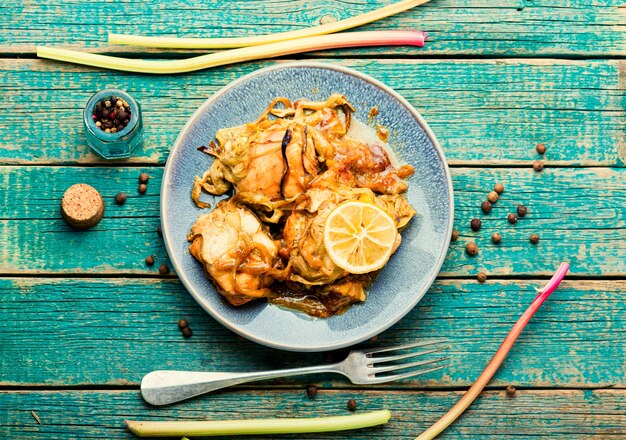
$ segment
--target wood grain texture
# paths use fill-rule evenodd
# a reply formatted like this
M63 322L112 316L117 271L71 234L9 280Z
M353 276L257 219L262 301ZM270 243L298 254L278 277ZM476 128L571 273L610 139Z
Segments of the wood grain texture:
M39 391L0 393L0 423L0 434L12 439L101 439L131 439L135 438L124 426L123 420L187 420L286 417L307 417L350 414L345 407L348 399L353 398L358 401L359 411L389 408L393 416L386 426L339 433L281 436L290 439L377 439L406 440L413 439L448 409L460 396L460 392L434 392L320 391L315 400L309 400L302 389L279 391L230 391L165 409L149 408L141 399L137 391ZM500 391L487 392L480 396L471 408L439 438L444 439L526 439L531 438L578 439L584 438L621 439L626 429L626 390L556 390L552 391L518 391L512 399ZM231 438L256 440L278 438L266 436L228 437ZM31 414L34 409L41 420L40 426Z
M408 99L424 116L439 139L450 163L454 165L528 165L540 157L535 150L536 143L544 143L548 146L545 158L548 164L575 166L623 166L626 159L623 124L626 115L624 69L620 61L521 60L414 60L398 59L376 60L322 59L354 68L386 83ZM185 122L209 96L235 79L271 63L253 63L176 76L154 76L117 73L40 60L5 60L0 60L0 94L12 110L0 113L0 162L7 164L48 164L105 163L86 146L82 122L82 110L92 93L111 86L124 88L143 105L146 144L130 159L114 163L162 164Z
M208 316L176 280L136 279L63 279L2 278L0 282L0 347L0 385L42 386L136 385L150 370L177 369L196 371L249 371L310 365L329 362L328 355L279 352L248 341L234 334ZM526 328L491 384L496 387L512 384L523 387L626 387L625 347L622 340L626 331L625 307L622 296L626 288L626 281L595 281L565 281ZM530 303L545 281L496 280L481 284L473 280L438 280L411 313L368 345L389 346L405 344L420 339L447 337L453 346L445 352L451 356L449 367L408 381L386 384L390 388L465 387L472 383L493 355L513 324ZM275 385L316 383L330 387L349 387L349 381L335 375L318 375L270 382L264 385ZM188 340L183 338L176 324L183 317L189 321L194 335ZM338 361L346 351L329 354Z
M539 174L531 168L452 168L455 197L455 227L460 233L460 239L452 245L441 272L441 276L474 276L482 269L493 275L550 275L561 260L570 262L572 276L620 276L626 273L624 246L626 239L626 170L618 168L547 168ZM0 192L0 274L155 274L161 261L169 264L163 242L156 232L159 222L159 190L161 185L162 167L32 167L0 167L0 186L11 190ZM91 184L102 193L105 201L104 218L95 228L78 233L65 224L59 213L59 205L63 192L73 183ZM488 216L481 213L480 205L496 182L502 182L507 188ZM529 214L513 226L505 218L521 203L527 206ZM152 176L145 195L137 195L137 177L144 170ZM464 252L467 241L475 241L480 250L476 257L470 257ZM113 202L115 194L122 191L130 195L126 204L120 207ZM483 228L477 233L470 231L469 222L474 217L483 219ZM151 268L145 266L144 258L153 254L158 262ZM504 237L499 245L493 245L490 236L497 231ZM533 232L540 235L539 245L531 245L528 239ZM198 153L201 160L210 160L204 155Z
M0 8L0 53L33 53L36 45L61 45L65 47L88 48L98 51L138 52L142 49L122 47L107 47L107 36L109 32L175 36L244 36L294 30L317 25L323 21L342 19L375 9L397 0L352 1L332 0L323 2L263 0L257 2L220 0L205 2L186 0L136 2L67 0L10 0ZM424 48L392 49L388 48L342 51L353 55L378 54L400 54L414 56L442 55L506 56L623 56L626 52L626 43L622 34L626 21L621 0L605 0L598 2L583 0L432 0L428 4L361 28L365 30L394 29L417 29L427 31L430 39Z

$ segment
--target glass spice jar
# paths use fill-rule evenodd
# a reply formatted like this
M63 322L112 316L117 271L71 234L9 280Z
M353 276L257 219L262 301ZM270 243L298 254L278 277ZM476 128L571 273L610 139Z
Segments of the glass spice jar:
M143 143L143 125L140 105L127 93L118 89L107 89L98 92L91 97L84 109L83 118L88 145L101 156L107 159L117 159L130 157L135 149ZM115 132L107 132L96 125L96 120L93 115L97 104L103 100L108 100L112 97L118 97L124 100L128 103L130 113L130 117L128 123L122 130Z

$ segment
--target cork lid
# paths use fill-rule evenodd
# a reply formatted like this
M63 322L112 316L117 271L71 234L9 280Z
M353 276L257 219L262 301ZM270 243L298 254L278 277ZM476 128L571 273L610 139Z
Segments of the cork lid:
M75 184L68 188L64 194L61 203L61 213L65 221L71 226L78 229L86 229L95 226L102 219L104 212L104 202L102 197L96 189L86 184Z

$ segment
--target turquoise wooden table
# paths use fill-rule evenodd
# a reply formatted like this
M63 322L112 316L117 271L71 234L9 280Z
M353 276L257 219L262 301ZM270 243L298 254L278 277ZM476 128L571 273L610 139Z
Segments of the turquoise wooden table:
M335 376L299 378L235 388L163 409L149 407L141 399L138 386L142 376L153 369L246 370L292 367L325 360L328 355L281 353L237 337L205 314L172 274L160 277L157 267L169 261L158 230L160 176L170 148L186 120L207 97L241 75L282 60L248 63L178 76L153 76L117 73L36 59L34 46L46 44L145 58L188 57L191 53L106 46L108 31L150 35L239 36L301 28L375 9L392 0L264 1L189 0L153 1L7 0L0 7L0 337L0 437L13 439L132 438L122 419L183 419L332 415L347 415L346 400L357 399L360 411L389 408L394 416L386 427L341 434L298 436L313 439L412 439L444 413L480 373L512 325L561 260L572 264L568 278L529 324L497 375L471 408L440 438L626 438L626 169L626 63L626 11L621 0L434 0L422 7L365 27L369 29L422 29L431 37L424 48L356 49L309 54L289 59L314 59L352 67L385 82L408 99L424 115L439 138L450 163L455 193L455 226L461 237L451 247L439 278L418 306L398 324L378 337L376 344L390 345L443 335L454 341L450 368L415 379L364 389ZM81 127L81 110L93 92L111 86L129 91L144 106L145 144L131 159L107 163L89 150ZM66 188L82 181L102 191L107 209L101 224L87 232L74 232L60 219L59 202ZM469 220L480 215L480 202L497 181L507 188L478 233L470 231ZM529 214L513 226L504 219L519 202L527 205ZM538 142L546 144L545 169L539 173L532 168ZM137 176L144 171L152 176L146 195L137 194ZM176 322L186 316L194 332L190 339L183 339ZM463 252L467 241L476 241L481 252L473 259ZM307 398L304 387L311 382L321 388L315 400ZM130 195L124 207L114 204L114 194L123 191ZM505 238L497 247L489 239L496 230ZM479 270L490 276L484 285L475 280ZM541 235L536 247L528 242L532 232ZM149 268L143 261L152 254L158 263ZM518 388L513 397L504 393L508 384Z

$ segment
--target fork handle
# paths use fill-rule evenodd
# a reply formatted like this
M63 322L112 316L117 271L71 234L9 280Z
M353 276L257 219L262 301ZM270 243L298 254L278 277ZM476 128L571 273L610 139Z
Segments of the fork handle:
M329 372L341 373L337 368L337 363L319 366L248 373L232 373L196 372L165 370L154 371L144 376L141 382L141 393L145 401L153 405L159 406L174 403L220 389L239 384L255 381L299 375Z

